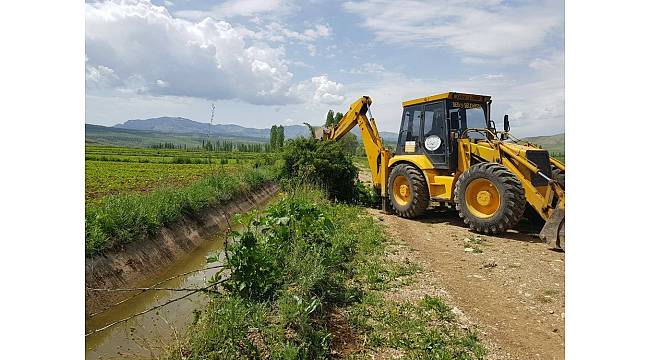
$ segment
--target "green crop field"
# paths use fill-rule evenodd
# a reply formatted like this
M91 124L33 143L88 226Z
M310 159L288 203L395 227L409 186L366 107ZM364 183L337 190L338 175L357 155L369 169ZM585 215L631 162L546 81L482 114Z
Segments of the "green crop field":
M273 179L278 153L219 152L196 149L163 149L98 146L86 146L85 154L86 240L86 255L90 256L112 249L119 245L145 238L153 234L161 227L172 223L184 215L193 214L208 206L228 201L243 192L253 191Z
M95 202L107 195L116 195L147 192L163 187L188 185L210 175L217 175L221 173L231 174L243 169L274 164L277 155L270 153L218 152L210 152L202 150L132 148L101 146L87 146L85 153L85 196L87 202Z

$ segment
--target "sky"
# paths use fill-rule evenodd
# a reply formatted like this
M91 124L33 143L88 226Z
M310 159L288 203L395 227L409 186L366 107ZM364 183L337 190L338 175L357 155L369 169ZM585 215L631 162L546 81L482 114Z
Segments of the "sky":
M329 109L345 113L353 101L366 94L373 99L371 110L380 131L399 131L402 101L449 91L474 93L493 96L492 118L500 129L504 113L509 115L512 133L519 136L549 135L564 132L564 1L447 0L443 1L387 0L337 1L226 0L222 1L178 0L115 0L111 1L85 1L85 26L86 123L111 126L128 120L164 116L179 116L210 123L211 103L215 104L214 123L229 123L265 129L273 125L322 124Z

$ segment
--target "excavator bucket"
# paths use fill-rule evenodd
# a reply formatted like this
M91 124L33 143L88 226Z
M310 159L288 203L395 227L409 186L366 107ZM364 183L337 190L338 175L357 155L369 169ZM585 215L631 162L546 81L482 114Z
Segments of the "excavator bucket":
M565 250L565 208L556 208L553 212L551 216L547 221L544 226L539 235L540 239L541 239L550 245L554 246L555 248Z
M326 134L323 128L319 128L314 130L314 134L313 135L316 140L322 140L325 138Z

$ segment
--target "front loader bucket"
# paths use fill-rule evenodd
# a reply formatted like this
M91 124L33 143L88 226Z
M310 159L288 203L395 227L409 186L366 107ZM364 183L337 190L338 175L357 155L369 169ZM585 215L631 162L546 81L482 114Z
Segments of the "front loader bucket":
M540 239L541 239L550 245L554 246L555 248L565 250L565 208L556 208L553 212L551 216L547 221L544 226L539 235Z

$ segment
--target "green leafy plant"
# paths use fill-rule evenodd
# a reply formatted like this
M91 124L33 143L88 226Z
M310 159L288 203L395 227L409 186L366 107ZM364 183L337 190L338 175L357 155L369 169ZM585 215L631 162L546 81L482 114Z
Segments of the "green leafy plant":
M351 203L364 203L374 201L371 194L357 180L358 171L352 160L352 156L346 152L342 143L331 141L317 141L313 139L298 138L288 141L282 154L284 163L279 174L295 188L297 182L315 184L324 188L330 199Z

